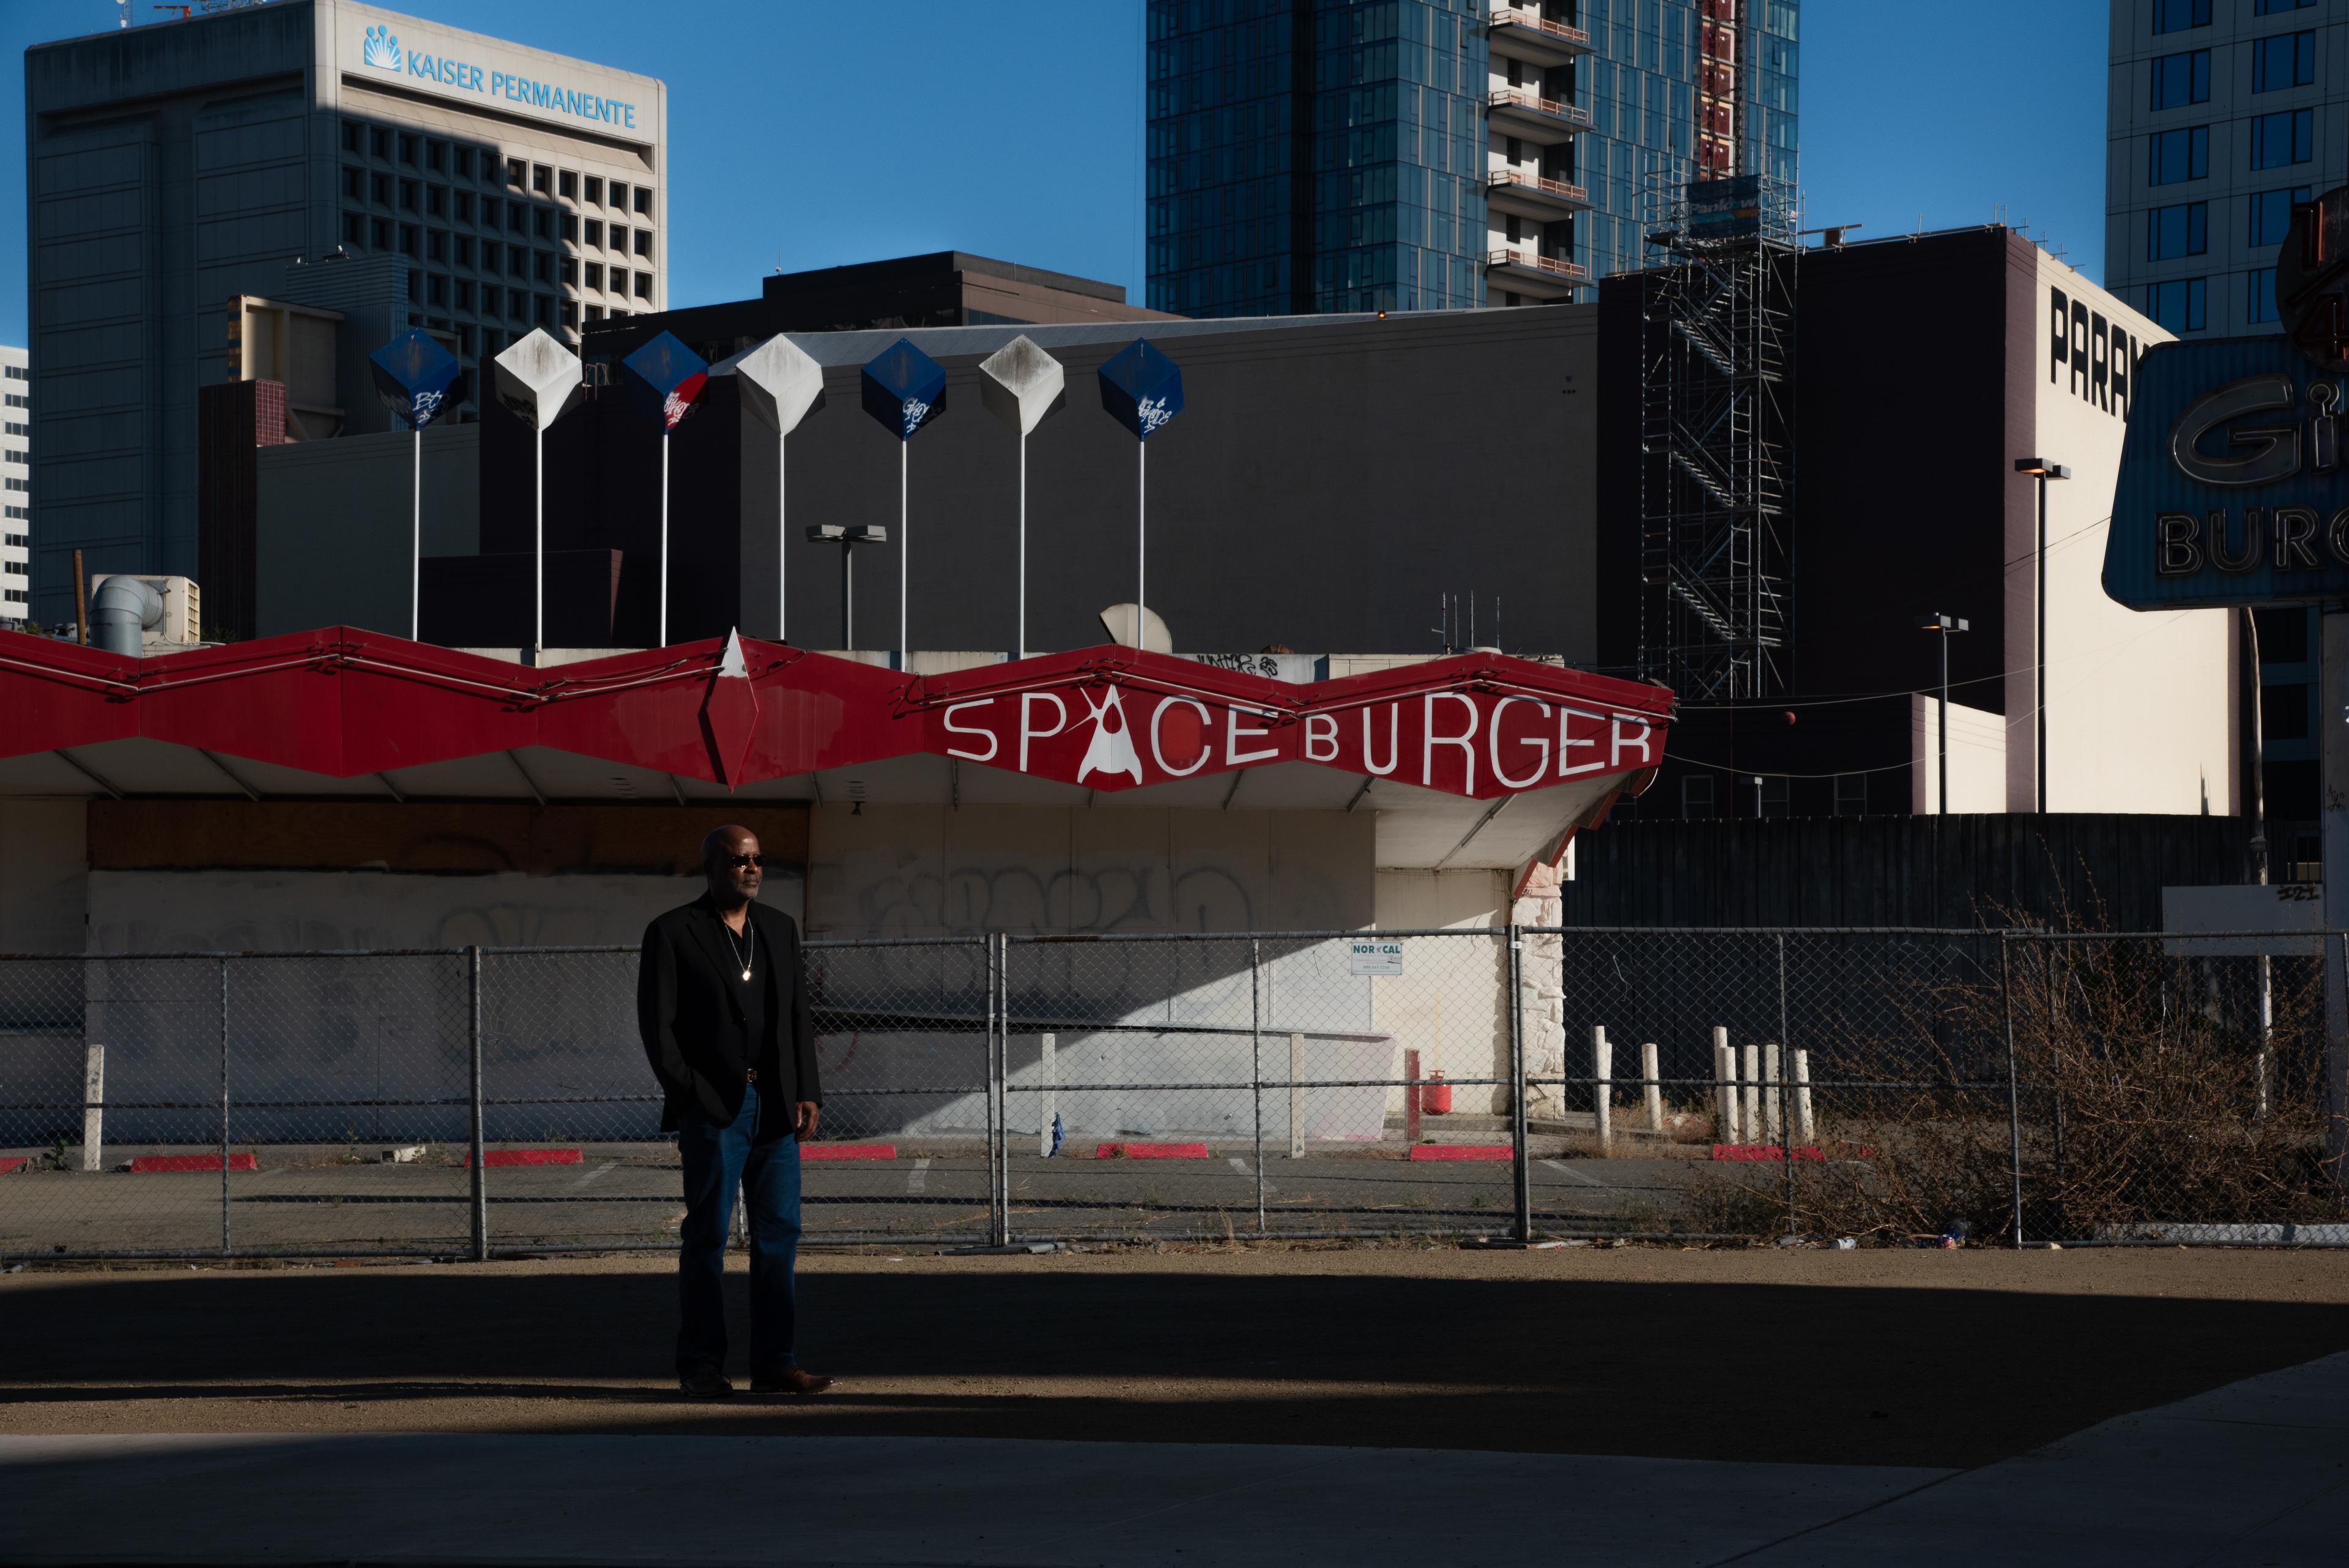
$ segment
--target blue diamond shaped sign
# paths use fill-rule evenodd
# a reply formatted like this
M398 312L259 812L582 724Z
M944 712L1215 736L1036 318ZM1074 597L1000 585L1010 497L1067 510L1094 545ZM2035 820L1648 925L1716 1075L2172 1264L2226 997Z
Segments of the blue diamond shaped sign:
M1181 369L1146 340L1137 339L1101 366L1098 376L1103 409L1140 440L1145 441L1184 410Z
M623 378L629 404L666 431L672 431L695 409L707 383L709 364L666 329L622 360Z
M419 430L444 410L461 369L459 358L422 329L412 327L368 357L375 387L388 410L410 431Z
M907 339L901 338L861 369L862 403L866 411L904 442L944 410L946 397L945 370Z

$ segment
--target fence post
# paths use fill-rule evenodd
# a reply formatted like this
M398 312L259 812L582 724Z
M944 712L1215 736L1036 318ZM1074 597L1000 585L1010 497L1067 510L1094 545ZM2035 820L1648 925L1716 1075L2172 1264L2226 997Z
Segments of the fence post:
M1008 1158L1008 1075L1009 934L998 931L989 940L988 1043L987 1053L989 1084L988 1095L990 1242L1000 1247L1009 1245Z
M1999 933L2002 984L2002 1011L2009 1079L2010 1139L2012 1182L2012 1220L2013 1245L2018 1250L2023 1246L2022 1152L2020 1140L2019 1090L2013 1025L2010 971L2010 936L2005 930Z
M1039 1154L1049 1158L1054 1154L1052 1124L1058 1114L1057 1085L1057 1033L1040 1033Z
M1250 937L1251 992L1252 1132L1254 1153L1254 1177L1258 1235L1267 1233L1266 1199L1262 1127L1262 1092L1263 1085L1261 1054L1262 1034L1261 964L1259 938Z
M221 1252L224 1257L232 1253L231 1207L229 1158L230 1087L229 960L224 956L218 961L220 1015L219 1040L219 1148L221 1180Z
M1304 1034L1293 1031L1288 1036L1288 1158L1294 1160L1304 1158L1304 1141L1301 1084L1304 1062Z
M1726 1026L1713 1025L1712 1031L1714 1067L1714 1082L1718 1125L1716 1136L1719 1142L1733 1145L1742 1141L1739 1125L1735 1054L1728 1041L1728 1032Z
M1783 930L1775 935L1779 1023L1778 1039L1764 1045L1764 1075L1768 1081L1763 1092L1766 1112L1766 1127L1780 1147L1785 1193L1787 1235L1799 1235L1797 1183L1785 1083L1785 1053L1793 1047L1789 1033L1786 937Z
M1816 1140L1810 1085L1809 1054L1806 1048L1790 1052L1794 1086L1795 1131L1802 1144L1808 1146Z
M85 1172L103 1171L103 1118L105 1057L106 1046L100 1043L88 1043L86 1047L84 1105L80 1168Z
M1612 1048L1602 1023L1592 1027L1592 1062L1595 1139L1601 1158L1611 1154Z
M482 954L479 945L467 947L469 1014L468 1019L469 1096L470 1120L469 1137L471 1250L473 1262L488 1262L489 1254L486 1202L483 1034L482 1028Z
M1531 1228L1526 1093L1523 1025L1522 928L1513 921L1506 928L1506 971L1509 993L1508 1025L1511 1084L1511 1117L1516 1237L1520 1243L1531 1246Z
M1644 1089L1643 1097L1645 1113L1649 1130L1661 1138L1664 1131L1659 1045L1654 1042L1644 1042L1641 1046L1640 1064Z

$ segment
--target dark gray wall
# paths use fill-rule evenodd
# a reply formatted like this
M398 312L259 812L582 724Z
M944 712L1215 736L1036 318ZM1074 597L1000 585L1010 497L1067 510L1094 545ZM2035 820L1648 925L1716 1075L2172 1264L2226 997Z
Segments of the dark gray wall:
M413 447L407 433L383 433L264 448L259 452L256 528L256 634L263 637L332 625L349 625L406 637L409 628ZM472 555L480 548L479 478L481 425L429 426L424 434L422 537L424 556Z
M71 615L71 550L83 547L88 571L194 573L196 563L196 388L222 379L225 300L238 292L266 293L295 255L318 251L332 145L309 107L312 7L296 0L190 23L134 27L27 49L25 56L31 362L34 378L32 612L45 622Z
M1577 837L1575 876L1563 888L1563 921L1569 926L1971 926L2054 921L2068 912L2088 926L2118 930L2159 930L2162 887L2245 882L2251 821L2241 817L2002 814L1744 821L1612 820Z
M1149 598L1185 650L1433 651L1439 589L1503 597L1506 644L1587 662L1595 651L1593 459L1596 340L1593 307L1561 306L1238 330L1164 340L1185 374L1185 411L1149 441ZM912 642L921 649L1009 649L1014 640L1017 438L980 403L976 356L947 358L947 409L910 443ZM1130 338L1115 333L1105 341L1052 348L1068 369L1068 403L1030 439L1029 647L1042 651L1102 642L1098 611L1135 595L1136 441L1101 409L1095 369ZM722 379L673 439L671 639L774 629L773 437L748 420ZM898 442L861 409L854 364L827 370L827 404L789 439L790 639L811 648L839 645L838 549L802 542L811 523L885 524L894 542L858 556L856 627L867 648L897 644ZM660 437L617 393L603 393L547 435L549 546L656 549ZM528 547L530 433L492 403L483 416L485 550Z

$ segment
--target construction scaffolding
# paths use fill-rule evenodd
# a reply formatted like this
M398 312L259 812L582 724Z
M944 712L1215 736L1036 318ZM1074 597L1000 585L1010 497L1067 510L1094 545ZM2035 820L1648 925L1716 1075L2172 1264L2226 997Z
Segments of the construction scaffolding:
M1791 678L1786 652L1792 569L1794 301L1798 252L1796 201L1788 183L1756 174L1696 181L1686 159L1658 159L1642 174L1642 211L1648 265L1641 274L1641 396L1640 674L1671 686L1685 701L1764 698L1785 690Z

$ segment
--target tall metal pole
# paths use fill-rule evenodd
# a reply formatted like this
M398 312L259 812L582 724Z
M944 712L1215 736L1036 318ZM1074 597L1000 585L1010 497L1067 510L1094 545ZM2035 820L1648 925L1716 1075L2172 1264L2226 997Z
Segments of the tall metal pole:
M659 527L659 601L657 621L657 647L667 647L667 626L668 607L668 573L669 560L668 537L669 435L665 428L661 439L660 521Z
M787 602L786 581L787 539L785 493L786 463L786 436L778 431L778 607L777 639L779 642L787 641Z
M486 1262L489 1258L486 1209L481 977L482 973L482 950L477 945L468 948L470 1101L470 1151L471 1254L474 1261Z
M534 616L533 646L534 654L543 649L543 426L534 431L535 459L534 502Z
M420 482L421 436L422 427L418 426L413 432L412 511L411 601L410 641L419 640L420 611Z
M1262 1128L1262 992L1260 939L1250 938L1251 993L1252 1109L1254 1146L1254 1171L1257 1228L1260 1236L1267 1232L1266 1198Z
M1026 652L1025 624L1026 575L1025 571L1026 542L1026 506L1027 493L1025 452L1026 434L1023 431L1019 441L1019 491L1017 624L1016 658L1024 659Z
M782 567L790 551L790 530L784 524L784 509L782 505L782 443L787 438L779 431L775 434L775 642L790 642L790 637L784 637L784 621L790 614L790 601L782 587Z
M1938 722L1938 789L1937 815L1949 815L1948 734L1949 680L1949 650L1951 628L1945 624L1939 632L1940 654L1940 692Z
M2000 932L2002 1008L2009 1080L2010 1120L2010 1155L2012 1172L2012 1213L2013 1244L2017 1250L2024 1246L2023 1197L2022 1156L2020 1135L2018 1073L2013 1031L2008 933Z
M2037 476L2036 621L2035 700L2036 711L2036 809L2043 814L2049 812L2047 746L2048 742L2046 669L2047 659L2047 514L2048 476L2044 471Z
M219 988L219 1125L218 1142L221 1176L221 1252L224 1257L232 1252L229 1155L230 1091L229 961L224 957L218 961Z
M908 503L908 463L909 441L901 441L901 510L898 540L900 562L900 615L898 630L900 646L900 668L909 661L910 639L908 629L909 540L907 535Z
M853 628L853 572L854 543L843 539L843 545L842 609L843 651L854 651L854 641Z
M1511 1080L1511 1127L1516 1240L1523 1246L1532 1246L1530 1203L1527 1095L1523 1020L1522 927L1513 922L1506 928L1505 973L1508 989L1508 1044Z
M1146 441L1138 443L1137 535L1137 590L1134 636L1136 648L1146 647L1146 635L1143 629L1146 618Z
M2328 607L2321 617L2320 713L2323 721L2321 753L2323 815L2320 826L2324 928L2334 934L2349 929L2349 612ZM2334 1185L2349 1185L2349 933L2327 940L2324 972L2326 1043L2322 1098L2324 1118L2324 1159Z

